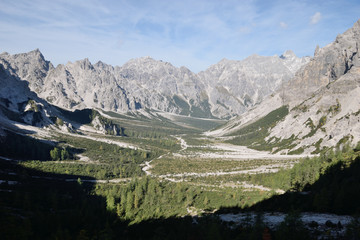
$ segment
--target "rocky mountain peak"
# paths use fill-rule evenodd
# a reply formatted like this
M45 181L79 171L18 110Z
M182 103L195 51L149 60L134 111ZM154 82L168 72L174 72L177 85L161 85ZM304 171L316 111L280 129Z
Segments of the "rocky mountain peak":
M295 53L291 50L288 50L284 52L284 53L279 57L283 59L290 58L294 58L296 57Z
M84 70L88 70L93 69L93 65L91 63L88 58L84 58L86 59L80 60L75 62L74 64L78 66L82 69Z
M246 61L254 61L259 60L257 59L264 57L257 54L253 54L248 57L243 60Z

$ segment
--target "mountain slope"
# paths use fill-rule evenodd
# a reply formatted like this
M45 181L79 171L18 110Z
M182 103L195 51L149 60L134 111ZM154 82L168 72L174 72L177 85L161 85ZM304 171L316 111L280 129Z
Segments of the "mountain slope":
M275 141L279 143L285 140L291 143L284 148L296 150L310 152L317 152L324 147L336 146L348 140L354 143L360 140L360 118L359 114L360 108L360 64L360 55L358 47L360 43L360 19L353 27L337 37L334 42L321 49L316 49L314 58L297 72L295 77L256 107L239 117L234 119L222 127L207 134L216 136L234 135L243 128L253 124L262 119L269 113L286 104L290 110L288 114L268 128L264 144L272 145Z

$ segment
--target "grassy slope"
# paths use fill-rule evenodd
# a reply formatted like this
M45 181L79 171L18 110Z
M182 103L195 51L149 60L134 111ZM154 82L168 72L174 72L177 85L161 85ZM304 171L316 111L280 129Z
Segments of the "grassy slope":
M282 139L284 140L276 139L269 139L269 141L265 141L265 139L269 134L269 130L275 126L280 121L285 118L285 117L289 112L288 106L282 106L256 121L239 129L238 131L231 133L232 139L227 141L233 144L247 146L254 149L259 150L266 150L270 151L277 147L277 152L281 149L295 147L291 144L295 139L294 135L288 139Z

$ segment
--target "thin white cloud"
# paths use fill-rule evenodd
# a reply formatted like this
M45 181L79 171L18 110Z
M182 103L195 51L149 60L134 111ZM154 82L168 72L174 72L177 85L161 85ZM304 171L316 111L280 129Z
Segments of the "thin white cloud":
M284 22L280 22L280 26L281 28L286 29L288 26L289 25Z
M42 0L0 0L3 4L0 10L0 51L11 51L15 53L40 48L45 56L55 64L87 57L95 61L100 60L117 66L132 58L149 55L156 59L162 59L178 66L184 65L196 71L204 70L204 66L208 66L225 57L231 59L242 59L254 53L265 55L279 54L288 48L300 55L312 53L315 46L323 41L331 41L334 35L324 40L318 34L316 38L306 24L316 24L324 18L321 13L326 12L327 18L333 14L333 19L345 19L349 22L358 17L360 3L356 4L346 5L334 1L325 7L313 1L290 1L286 0L264 1L242 0L240 5L238 0L219 1L215 0L191 0L175 1L170 4L165 0L153 0L143 1L123 0L119 1L113 0L56 0L52 1ZM329 31L328 20L324 24L324 31ZM346 28L332 29L338 34Z
M310 19L310 24L316 24L321 20L322 16L320 12L316 12Z

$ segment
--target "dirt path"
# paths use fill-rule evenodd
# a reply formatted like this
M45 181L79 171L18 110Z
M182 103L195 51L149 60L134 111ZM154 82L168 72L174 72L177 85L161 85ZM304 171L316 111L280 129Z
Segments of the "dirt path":
M128 182L132 180L132 178L120 178L104 180L98 179L81 179L80 177L78 178L59 178L40 176L31 176L32 178L39 179L54 180L58 181L75 182L79 181L79 178L81 182L96 183L113 183Z
M279 171L283 166L283 164L273 164L269 165L265 165L261 166L251 169L235 171L227 171L205 172L203 173L189 172L174 174L170 174L156 175L152 174L152 176L160 178L173 178L194 177L199 177L218 176L229 175L248 174L269 173L273 173Z
M179 135L178 136L174 136L176 139L180 141L181 149L180 151L182 151L186 150L189 146L185 140Z
M134 150L140 149L138 146L132 145L128 143L124 142L116 141L104 138L99 137L95 137L87 135L82 135L70 133L67 132L67 133L61 131L57 131L63 134L69 135L75 137L88 139L93 140L99 142L103 142L109 144L114 144L120 147L125 148L136 149Z
M142 168L142 172L143 170L147 176L151 176L151 172L149 170L153 167L149 164L153 161L151 160L152 161L147 161L143 164L146 165Z

